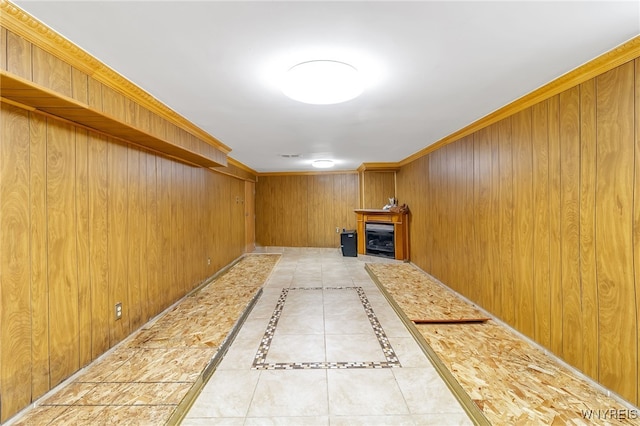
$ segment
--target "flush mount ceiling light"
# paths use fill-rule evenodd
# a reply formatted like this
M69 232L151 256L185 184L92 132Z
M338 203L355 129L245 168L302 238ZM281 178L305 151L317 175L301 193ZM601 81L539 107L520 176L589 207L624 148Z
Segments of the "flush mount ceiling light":
M335 104L350 100L360 95L363 89L363 85L357 70L352 66L342 62L330 60L315 60L298 64L288 70L281 87L284 94L294 100L311 104Z
M334 161L330 160L316 160L312 162L312 166L316 168L330 168L334 166Z

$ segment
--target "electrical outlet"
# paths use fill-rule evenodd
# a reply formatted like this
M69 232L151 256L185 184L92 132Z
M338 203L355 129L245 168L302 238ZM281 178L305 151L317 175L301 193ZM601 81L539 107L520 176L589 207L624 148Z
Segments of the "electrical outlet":
M211 260L209 257L207 260L207 265L211 265Z
M338 227L334 228L336 229L336 233L340 233L340 228Z
M118 320L122 318L122 303L120 302L115 304L115 319Z

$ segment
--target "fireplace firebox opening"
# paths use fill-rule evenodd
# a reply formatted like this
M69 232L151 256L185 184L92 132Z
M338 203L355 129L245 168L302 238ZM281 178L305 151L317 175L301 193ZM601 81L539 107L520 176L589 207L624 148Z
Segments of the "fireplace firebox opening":
M378 223L371 223L367 222L365 225L365 230L366 254L371 255L393 258L395 258L394 233L394 224Z

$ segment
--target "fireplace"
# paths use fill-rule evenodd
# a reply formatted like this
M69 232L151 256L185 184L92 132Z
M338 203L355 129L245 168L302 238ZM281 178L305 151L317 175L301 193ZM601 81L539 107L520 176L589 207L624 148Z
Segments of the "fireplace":
M366 254L386 257L395 258L394 233L394 224L390 223L366 223L365 228Z
M409 255L408 212L398 212L381 209L358 209L354 210L357 216L357 231L358 235L357 244L357 253L362 255L369 254L407 261L409 260Z

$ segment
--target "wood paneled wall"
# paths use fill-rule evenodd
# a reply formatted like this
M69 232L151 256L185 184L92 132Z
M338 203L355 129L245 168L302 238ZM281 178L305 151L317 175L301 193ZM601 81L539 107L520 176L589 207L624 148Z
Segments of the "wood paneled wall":
M93 360L244 252L246 244L244 206L246 170L240 179L232 176L241 171L237 166L227 175L181 163L97 132L1 102L0 115L0 423L8 418ZM151 112L10 31L0 27L0 66L5 70L79 100L154 135L194 149L214 149L176 125ZM115 303L123 303L123 317L115 320Z
M360 208L372 208L379 209L388 204L388 199L392 197L396 197L396 171L368 171L366 170L360 173Z
M340 247L340 235L336 232L336 228L356 229L356 216L354 212L358 205L358 175L354 173L343 174L291 175L272 176L260 175L256 184L256 244L263 246L313 247Z
M245 246L244 181L179 163L64 123L2 103L0 113L0 270L0 382L3 421L120 341L214 273L242 254ZM123 305L123 318L115 321L114 306L120 301Z
M452 288L485 308L604 385L636 405L640 403L640 96L640 59L620 66L437 150L402 167L398 175L398 197L411 208L410 230L412 261Z

